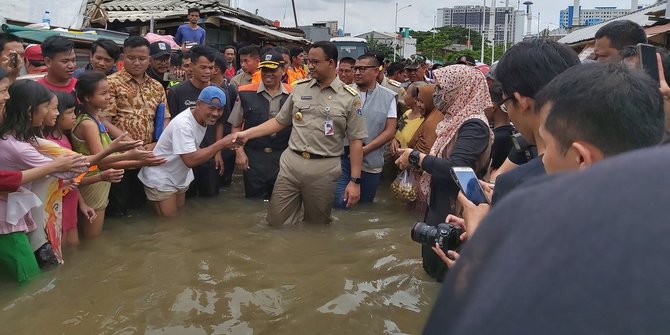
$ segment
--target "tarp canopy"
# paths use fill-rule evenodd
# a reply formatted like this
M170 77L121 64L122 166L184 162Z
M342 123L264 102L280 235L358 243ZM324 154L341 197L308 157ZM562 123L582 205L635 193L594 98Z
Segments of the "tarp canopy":
M119 45L122 45L126 37L119 34L115 34L91 33L87 33L76 31L64 31L40 29L35 29L21 26L6 24L2 24L2 32L10 33L23 39L29 41L41 43L49 37L57 35L64 37L75 42L86 43L91 43L100 38L109 38Z

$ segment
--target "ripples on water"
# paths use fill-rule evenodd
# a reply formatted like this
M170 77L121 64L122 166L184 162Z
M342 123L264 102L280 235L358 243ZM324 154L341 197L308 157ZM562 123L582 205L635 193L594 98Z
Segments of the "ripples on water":
M334 211L335 223L329 226L313 225L278 230L268 227L264 221L267 203L243 199L241 185L237 184L216 199L189 199L185 210L179 218L169 221L158 219L148 211L137 213L131 218L107 220L104 235L94 241L86 241L77 249L66 250L66 264L23 286L0 281L0 321L3 334L307 334L420 334L439 287L422 272L418 245L409 239L409 229L418 216L404 210L381 185L375 205L359 206L351 211Z

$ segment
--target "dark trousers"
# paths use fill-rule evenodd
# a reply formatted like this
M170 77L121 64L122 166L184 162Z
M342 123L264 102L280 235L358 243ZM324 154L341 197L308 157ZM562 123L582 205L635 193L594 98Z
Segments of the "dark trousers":
M219 195L219 179L220 177L216 168L214 159L212 158L201 165L193 168L194 177L194 181L190 184L189 189L186 194L187 197L192 197L196 196L203 197L213 197Z
M144 187L138 176L140 169L126 169L124 172L124 176L120 182L111 184L111 187L109 195L109 204L107 208L107 212L110 215L118 214L119 215L126 215L129 210L141 208L146 204L146 196L144 191Z
M232 182L232 178L235 168L235 151L228 149L224 149L221 153L222 158L224 163L224 172L222 176L220 176L220 187L226 187L230 186Z
M248 157L249 166L249 170L244 172L244 177L245 197L250 198L258 198L270 200L279 171L280 158L284 150L280 149L259 148L245 147L245 152Z

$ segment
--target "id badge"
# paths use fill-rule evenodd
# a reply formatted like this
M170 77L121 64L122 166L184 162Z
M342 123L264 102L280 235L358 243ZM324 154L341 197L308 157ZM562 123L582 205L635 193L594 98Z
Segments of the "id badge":
M334 125L332 120L328 120L324 121L324 134L327 136L333 136L334 134Z

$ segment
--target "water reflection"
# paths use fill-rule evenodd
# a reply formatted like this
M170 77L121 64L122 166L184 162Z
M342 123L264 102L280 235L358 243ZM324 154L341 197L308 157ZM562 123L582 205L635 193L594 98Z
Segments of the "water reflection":
M328 226L308 226L278 230L267 227L264 220L267 204L243 199L240 185L236 185L217 199L191 201L181 217L168 221L156 219L150 211L138 213L129 219L109 219L103 236L66 253L67 264L22 287L0 281L0 321L6 334L343 334L419 334L439 286L428 278L421 269L418 246L409 239L409 229L417 217L398 209L403 207L392 199L386 190L380 190L378 203L351 211L335 211L335 224Z

